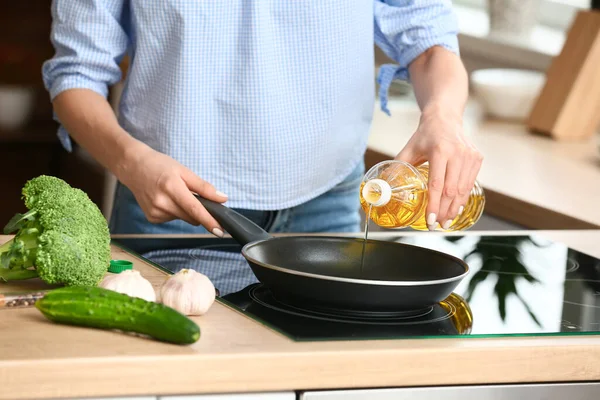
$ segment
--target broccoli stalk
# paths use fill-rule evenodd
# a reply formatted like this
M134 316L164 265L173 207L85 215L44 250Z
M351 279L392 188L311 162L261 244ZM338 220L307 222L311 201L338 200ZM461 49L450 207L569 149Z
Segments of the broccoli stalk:
M110 260L110 236L106 220L98 208L83 191L73 188L61 179L42 175L27 182L22 191L24 201L28 211L23 214L16 214L4 227L4 234L16 232L13 238L0 246L0 280L5 282L28 279L39 277L50 284L75 285L97 285L107 270Z
M4 228L4 234L9 234L19 229L19 233L11 240L1 245L0 246L0 280L5 281L30 279L39 276L38 272L34 269L31 269L35 262L38 244L38 237L41 232L35 217L37 210L31 210L24 214L16 214Z

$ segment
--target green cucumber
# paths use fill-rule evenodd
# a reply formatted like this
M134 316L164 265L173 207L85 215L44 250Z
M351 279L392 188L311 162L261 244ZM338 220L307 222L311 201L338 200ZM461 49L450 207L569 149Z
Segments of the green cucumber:
M35 303L36 308L48 319L57 323L109 330L117 330L145 335L160 341L178 344L190 344L196 342L200 337L200 328L195 322L174 309L164 305L99 287L81 286L71 286L53 290L49 292Z

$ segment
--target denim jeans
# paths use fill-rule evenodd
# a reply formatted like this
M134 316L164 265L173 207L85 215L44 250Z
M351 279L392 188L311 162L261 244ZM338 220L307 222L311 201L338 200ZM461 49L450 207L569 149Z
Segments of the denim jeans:
M361 231L360 219L359 187L364 173L364 165L362 161L350 175L329 191L314 199L292 208L281 210L263 211L234 209L270 233L356 233ZM143 256L175 272L184 268L194 269L208 276L223 295L242 289L246 286L257 281L247 263L236 248L226 250L216 241L215 247L177 250L165 250L157 249ZM119 183L116 188L113 209L110 222L111 234L203 234L208 233L204 227L191 225L181 220L176 220L158 224L148 222L132 193L124 186Z

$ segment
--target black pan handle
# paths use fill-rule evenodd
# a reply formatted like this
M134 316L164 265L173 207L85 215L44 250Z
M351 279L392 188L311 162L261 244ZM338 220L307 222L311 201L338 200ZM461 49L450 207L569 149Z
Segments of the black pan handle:
M242 246L251 242L268 239L272 238L268 233L259 226L244 216L220 203L206 199L194 194L203 206L231 236L235 240Z

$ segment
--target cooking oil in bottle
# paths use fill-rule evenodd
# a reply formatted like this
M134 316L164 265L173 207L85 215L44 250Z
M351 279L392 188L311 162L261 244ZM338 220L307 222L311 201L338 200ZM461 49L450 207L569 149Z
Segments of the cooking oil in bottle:
M362 246L361 261L360 273L362 274L364 267L365 253L367 240L368 238L369 218L365 218L365 232L363 244ZM369 211L369 213L372 207L373 206L368 206Z
M409 227L416 230L423 231L429 230L426 221L426 215L428 195L427 185L429 173L429 164L423 164L417 167L401 161L392 160L382 162L372 167L364 176L360 189L360 204L369 219L379 226L386 228L402 228ZM438 224L437 229L449 232L469 229L478 221L482 214L485 204L485 195L480 183L476 182L464 207L462 213L455 218L447 229L442 229Z

